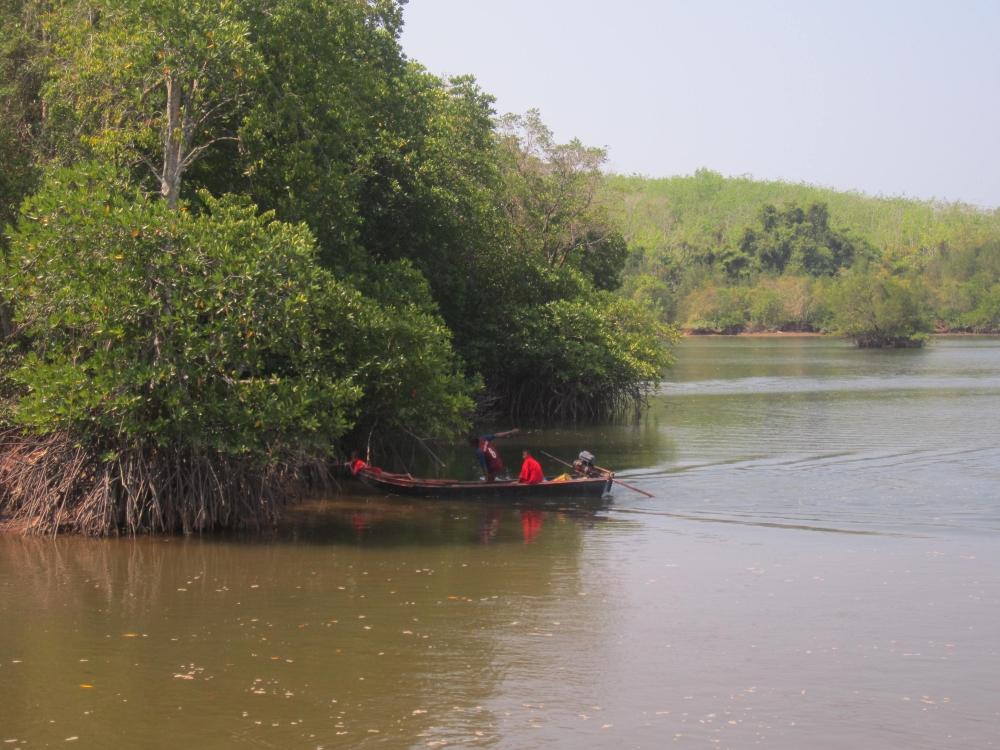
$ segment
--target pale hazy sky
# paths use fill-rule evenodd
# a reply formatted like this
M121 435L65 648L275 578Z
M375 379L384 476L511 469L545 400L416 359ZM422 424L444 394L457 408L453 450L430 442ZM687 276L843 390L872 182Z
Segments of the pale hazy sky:
M472 74L497 100L497 111L522 113L535 107L561 142L578 136L585 144L608 148L610 170L656 177L689 174L702 166L730 175L808 183L870 194L968 202L988 207L1000 207L1000 0L903 1L815 0L410 0L404 11L403 52L437 74Z

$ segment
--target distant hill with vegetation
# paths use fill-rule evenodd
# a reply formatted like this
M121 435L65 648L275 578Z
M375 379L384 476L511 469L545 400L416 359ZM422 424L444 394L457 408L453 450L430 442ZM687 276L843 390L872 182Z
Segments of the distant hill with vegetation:
M615 175L606 177L599 199L621 229L631 251L623 283L625 293L657 306L663 318L694 331L735 332L751 330L826 330L852 334L857 328L857 314L893 330L885 340L907 340L930 329L1000 333L1000 211L963 204L892 197L876 197L801 184L726 177L705 169L692 175L660 179ZM846 290L852 276L863 276L879 288L866 291L886 310L846 310ZM898 330L889 322L900 323L900 317L908 319Z

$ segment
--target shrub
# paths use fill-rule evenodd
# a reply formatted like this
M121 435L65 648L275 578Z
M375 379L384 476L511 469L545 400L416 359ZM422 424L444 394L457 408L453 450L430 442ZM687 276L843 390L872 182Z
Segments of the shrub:
M676 329L656 321L656 311L607 292L599 292L590 299L557 300L541 306L520 308L514 327L523 331L523 342L500 343L501 352L508 358L506 372L511 374L499 383L497 396L510 406L513 415L544 415L565 418L590 418L617 412L642 403L648 390L659 382L665 370L673 361L669 347L679 339Z
M750 319L748 289L744 287L722 287L710 284L692 291L684 300L685 318L684 327L694 331L733 334L742 331Z
M926 291L920 282L895 276L884 270L867 269L846 273L831 290L831 300L834 311L832 323L835 332L854 338L859 346L868 348L922 346L932 326L926 301Z
M12 378L23 389L13 413L21 445L35 441L43 448L32 464L3 463L8 508L33 516L40 527L70 526L89 532L196 529L270 519L281 497L280 486L293 468L326 455L334 441L350 427L361 392L340 342L361 333L356 323L363 308L360 294L318 268L309 230L261 215L243 199L202 197L203 212L171 211L164 201L147 197L105 167L56 171L26 204L3 273L3 294L13 302L22 346Z

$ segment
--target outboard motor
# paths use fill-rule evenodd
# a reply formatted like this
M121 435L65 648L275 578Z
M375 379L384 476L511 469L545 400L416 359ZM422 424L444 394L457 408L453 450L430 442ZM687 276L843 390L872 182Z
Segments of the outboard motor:
M578 458L574 461L573 466L575 472L580 475L585 476L592 476L596 471L594 464L595 456L589 451L583 450L578 454Z

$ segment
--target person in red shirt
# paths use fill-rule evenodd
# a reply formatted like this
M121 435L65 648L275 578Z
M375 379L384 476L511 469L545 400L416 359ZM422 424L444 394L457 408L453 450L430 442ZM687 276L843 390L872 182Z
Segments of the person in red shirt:
M368 464L364 460L359 458L357 451L352 451L349 463L349 467L352 475L356 476L362 469L369 468Z
M519 483L536 484L543 482L544 478L541 467L537 460L532 457L527 449L522 450L523 461L522 466L519 476Z

